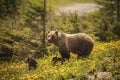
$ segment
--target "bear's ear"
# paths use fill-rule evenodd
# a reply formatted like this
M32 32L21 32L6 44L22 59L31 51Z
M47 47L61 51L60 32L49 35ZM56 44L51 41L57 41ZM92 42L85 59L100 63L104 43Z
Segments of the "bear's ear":
M50 33L50 31L47 32Z
M59 35L58 34L58 31L56 29L55 34Z

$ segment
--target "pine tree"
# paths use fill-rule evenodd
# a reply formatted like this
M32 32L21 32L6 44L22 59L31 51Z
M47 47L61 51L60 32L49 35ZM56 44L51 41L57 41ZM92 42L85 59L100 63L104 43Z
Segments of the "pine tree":
M119 23L120 13L119 15L120 11L120 1L118 0L96 0L96 2L100 5L101 5L100 11L99 12L100 18L98 19L100 19L98 23L98 26L96 30L96 36L98 36L99 37L101 41L109 41L115 39L119 39L120 38L119 34L120 35L119 31L117 30L120 30L120 24L119 26L120 21Z
M21 12L19 12L20 5L21 7L22 2L25 2L21 0L0 0L0 19L5 19L6 16L13 17L16 15L17 15Z

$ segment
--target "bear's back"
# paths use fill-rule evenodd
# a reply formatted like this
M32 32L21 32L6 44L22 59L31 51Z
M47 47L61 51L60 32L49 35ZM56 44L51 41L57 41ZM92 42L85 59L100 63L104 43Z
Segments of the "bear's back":
M78 41L76 40L81 41L85 41L89 42L94 43L94 40L88 35L84 33L77 33L75 34L66 34L67 39L71 41L71 42L74 41Z
M77 52L83 50L81 51L86 51L84 50L88 47L92 48L94 44L94 42L92 38L88 35L84 33L78 33L74 34L66 34L66 38L67 36L66 41L66 45L68 49L72 52Z

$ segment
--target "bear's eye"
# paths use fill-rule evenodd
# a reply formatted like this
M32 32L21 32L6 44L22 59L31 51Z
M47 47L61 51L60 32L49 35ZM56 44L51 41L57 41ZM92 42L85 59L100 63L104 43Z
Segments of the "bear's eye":
M54 35L52 35L51 37L53 40L54 36Z
M49 35L46 37L49 38Z
M53 39L54 37L54 35L50 36L52 35L48 35L47 38L49 39Z

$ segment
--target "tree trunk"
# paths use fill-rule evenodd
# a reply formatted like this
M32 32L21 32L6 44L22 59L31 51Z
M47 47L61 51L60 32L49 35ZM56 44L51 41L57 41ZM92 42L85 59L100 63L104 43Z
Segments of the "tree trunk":
M120 0L117 0L117 16L119 22L120 20Z
M45 41L46 37L45 33L46 31L46 0L44 0L44 6L43 19L43 33L42 46L45 51L46 49L45 50L46 47L46 39Z

